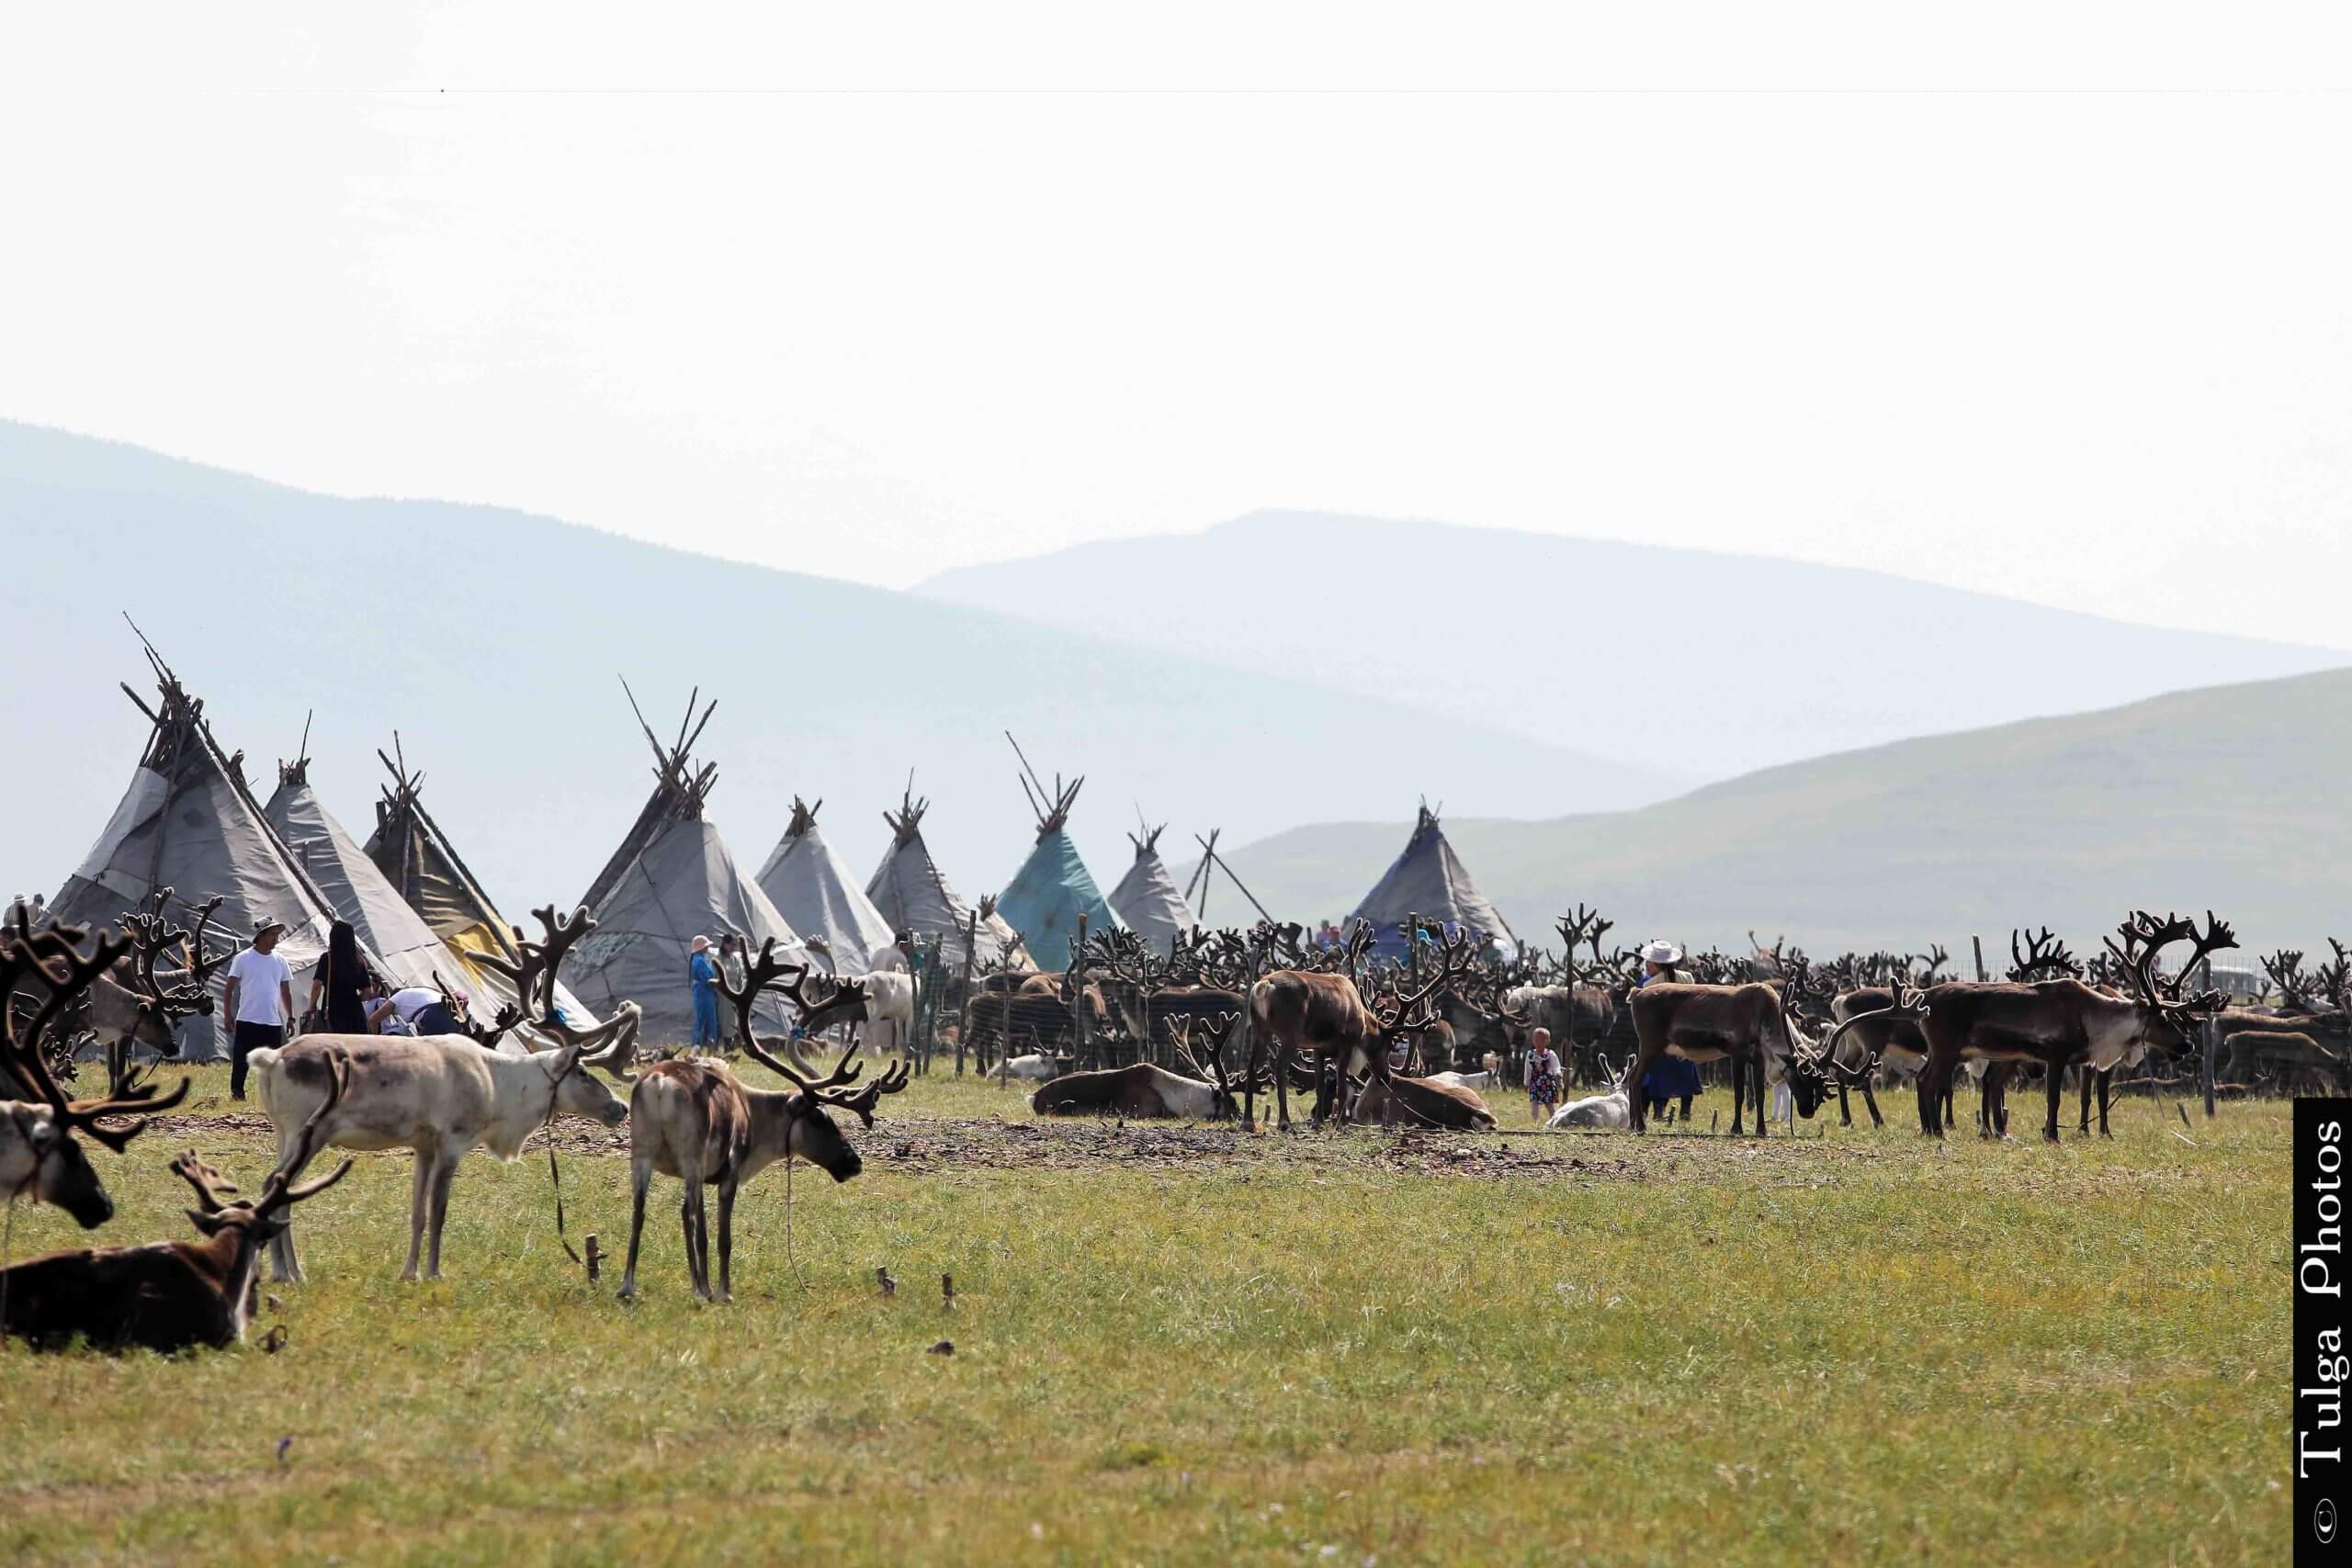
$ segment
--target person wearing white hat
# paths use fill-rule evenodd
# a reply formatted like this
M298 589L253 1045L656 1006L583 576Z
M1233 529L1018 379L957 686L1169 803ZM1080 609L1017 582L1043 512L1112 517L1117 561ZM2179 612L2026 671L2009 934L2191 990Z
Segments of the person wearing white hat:
M697 933L690 943L689 971L694 1017L694 1047L717 1047L720 1043L718 982L719 969L712 955L710 938Z
M231 959L222 1010L232 1024L231 1098L244 1100L249 1055L254 1048L283 1046L287 1023L293 1015L289 966L286 959L274 951L288 927L275 918L265 916L255 919L252 944Z
M1684 1058L1668 1054L1658 1055L1635 1089L1644 1097L1646 1115L1663 1120L1669 1100L1679 1099L1681 1119L1688 1122L1694 1099L1702 1088L1696 1065ZM1655 983L1691 983L1695 977L1677 968L1684 954L1679 945L1665 940L1653 940L1642 948L1643 972L1637 986L1645 987Z

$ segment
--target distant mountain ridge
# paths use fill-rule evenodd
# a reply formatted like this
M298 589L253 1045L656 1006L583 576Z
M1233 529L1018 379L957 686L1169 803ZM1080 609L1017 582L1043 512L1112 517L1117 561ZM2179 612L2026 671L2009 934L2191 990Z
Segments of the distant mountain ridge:
M1306 513L1260 513L1192 535L1099 542L1035 558L940 573L914 591L1130 644L1378 695L1699 782L1812 756L2041 716L2106 707L2172 691L2306 672L2352 663L2352 652L2143 626L1875 573L1773 558L1406 521Z
M1123 834L1136 801L1182 833L1222 825L1231 839L1263 836L1320 809L1364 816L1396 808L1408 785L1333 763L1377 738L1413 735L1430 752L1415 784L1490 810L1532 813L1653 800L1679 786L1672 777L1399 705L1129 648L1002 615L845 582L723 561L495 507L321 496L120 445L0 421L0 521L7 543L0 601L11 649L0 718L19 762L0 784L0 891L54 891L100 830L128 782L147 727L116 687L146 675L120 612L128 610L173 661L254 781L293 748L311 710L313 775L322 800L363 838L381 773L373 753L401 729L433 811L503 908L575 900L625 834L645 795L649 757L614 676L626 673L658 726L698 686L720 705L699 754L722 768L710 809L739 861L758 865L788 821L792 793L829 798L828 833L862 878L889 840L879 816L908 783L935 802L924 829L942 863L968 897L1003 887L1035 837L1002 731L1013 730L1043 769L1090 775L1071 829L1096 875L1114 880L1130 854Z
M2249 955L2284 946L2325 952L2324 937L2352 938L2352 814L2344 807L2344 781L2352 775L2352 669L2168 695L2121 707L1919 739L1775 767L1634 811L1537 822L1450 818L1443 828L1475 880L1524 938L1546 941L1561 910L1580 900L1605 909L1628 942L1651 934L1734 951L1752 928L1769 942L1781 934L1815 953L1943 942L1956 955L1979 932L1997 969L2012 927L2050 923L2085 953L2132 907L2213 909L2236 923ZM1296 918L1340 917L1351 908L1407 840L1410 820L1319 824L1221 852L1261 900Z

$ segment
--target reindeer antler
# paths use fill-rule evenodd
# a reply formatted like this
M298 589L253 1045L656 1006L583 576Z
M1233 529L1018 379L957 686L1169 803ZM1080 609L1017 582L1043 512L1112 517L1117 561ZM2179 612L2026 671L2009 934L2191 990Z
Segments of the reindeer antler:
M19 1034L13 1009L0 1007L0 1060L31 1096L48 1104L61 1131L79 1129L119 1154L148 1125L147 1117L178 1105L188 1093L189 1081L184 1077L176 1088L164 1095L130 1077L103 1098L68 1101L51 1071L39 1043L62 1011L130 949L127 940L99 933L86 956L78 945L91 937L86 927L55 925L36 932L21 922L16 935L0 940L0 998L11 993L27 971L39 971L50 992L25 1032ZM100 1116L135 1116L128 1129L108 1129L96 1124Z
M2007 977L2013 982L2030 982L2041 971L2079 978L2083 971L2062 940L2057 940L2046 926L2038 932L2024 932L2013 928L2012 945L2013 962ZM2025 945L2020 949L2021 937Z

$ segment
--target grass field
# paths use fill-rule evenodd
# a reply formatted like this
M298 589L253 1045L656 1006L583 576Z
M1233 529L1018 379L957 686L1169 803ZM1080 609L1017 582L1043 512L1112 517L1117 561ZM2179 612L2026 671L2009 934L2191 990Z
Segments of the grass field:
M588 1282L556 1245L545 1156L466 1162L452 1202L444 1283L404 1287L406 1156L365 1155L345 1183L300 1210L310 1284L281 1287L287 1348L120 1359L0 1348L0 1551L9 1562L2275 1562L2288 1529L2284 1438L2289 1118L2283 1104L2232 1104L2184 1137L2169 1104L2120 1107L2114 1142L1929 1145L1894 1128L1743 1143L1700 1134L1409 1138L1031 1124L1024 1097L933 1077L888 1100L854 1183L794 1177L790 1270L783 1171L766 1172L739 1205L735 1303L705 1308L685 1287L673 1183L657 1183L635 1306ZM119 1244L193 1235L164 1159L187 1144L248 1181L271 1159L259 1133L222 1118L225 1073L204 1068L187 1119L98 1162L121 1211L102 1238ZM626 1247L627 1168L582 1126L563 1164L572 1229ZM17 1211L13 1257L85 1241L55 1211ZM903 1281L896 1302L878 1293L877 1264Z

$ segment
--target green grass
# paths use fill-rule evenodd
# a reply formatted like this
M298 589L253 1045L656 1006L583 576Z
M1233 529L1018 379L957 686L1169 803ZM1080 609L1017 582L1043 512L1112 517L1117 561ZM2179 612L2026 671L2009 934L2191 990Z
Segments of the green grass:
M1448 1174L1442 1142L1402 1168L1388 1135L1250 1139L1246 1159L894 1170L888 1151L926 1116L1028 1118L1023 1095L933 1078L892 1100L855 1183L794 1178L796 1279L786 1264L784 1173L764 1174L739 1206L736 1303L705 1308L686 1292L672 1183L656 1186L636 1307L588 1284L556 1247L544 1160L467 1162L455 1190L443 1284L399 1286L408 1184L404 1156L374 1156L302 1212L311 1284L282 1288L289 1346L166 1359L0 1351L0 1551L10 1561L1340 1562L2275 1561L2289 1527L2280 1427L2288 1329L2286 1108L2233 1104L2187 1143L2144 1101L2119 1109L2114 1143L1931 1145L1894 1129L1744 1145L1703 1136L1514 1135L1471 1141L1489 1157L1551 1156L1500 1176ZM103 1235L118 1244L191 1234L164 1160L182 1131L99 1159L122 1212ZM564 1162L573 1227L626 1246L626 1162L575 1155ZM258 1178L269 1156L257 1135L216 1129L196 1145L237 1177ZM14 1255L83 1241L59 1213L20 1209ZM218 1111L220 1072L205 1070L197 1112ZM895 1303L877 1295L877 1263L904 1281ZM958 1305L940 1307L939 1273L955 1273Z

